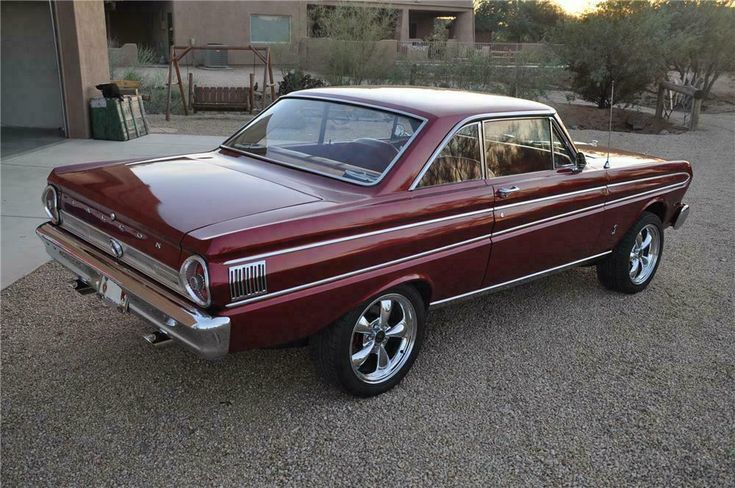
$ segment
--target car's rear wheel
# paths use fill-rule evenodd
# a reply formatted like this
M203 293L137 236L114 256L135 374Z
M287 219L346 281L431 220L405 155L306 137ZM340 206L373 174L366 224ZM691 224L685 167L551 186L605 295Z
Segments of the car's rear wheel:
M411 286L402 286L381 294L358 307L318 334L310 341L313 356L320 372L325 379L350 393L360 396L373 396L387 391L401 381L410 368L421 346L426 313L424 302L418 292Z
M639 292L646 288L653 278L660 262L664 243L664 235L661 220L654 213L644 212L640 219L624 236L610 255L597 265L597 273L600 281L606 288L630 294Z

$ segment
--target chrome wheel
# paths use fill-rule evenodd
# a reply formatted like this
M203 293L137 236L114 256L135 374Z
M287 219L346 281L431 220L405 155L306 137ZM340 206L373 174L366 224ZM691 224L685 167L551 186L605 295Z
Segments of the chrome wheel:
M381 383L391 378L403 367L410 355L416 341L417 323L416 311L410 300L402 295L393 293L382 296L372 302L362 313L353 327L350 352L352 369L356 376L365 383Z
M661 241L659 228L652 224L646 224L637 235L630 253L629 267L629 275L631 280L634 284L639 285L647 281L652 274L656 267L660 252L660 245Z

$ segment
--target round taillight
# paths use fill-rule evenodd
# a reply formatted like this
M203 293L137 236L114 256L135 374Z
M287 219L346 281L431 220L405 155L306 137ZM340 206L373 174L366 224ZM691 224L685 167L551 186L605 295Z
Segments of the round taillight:
M211 299L209 288L209 280L206 262L200 256L192 255L185 260L180 269L180 280L183 287L195 303L201 306L206 307L210 305Z
M49 185L44 189L42 196L42 202L45 211L48 216L54 224L60 223L60 216L58 204L58 195L56 190L53 186Z

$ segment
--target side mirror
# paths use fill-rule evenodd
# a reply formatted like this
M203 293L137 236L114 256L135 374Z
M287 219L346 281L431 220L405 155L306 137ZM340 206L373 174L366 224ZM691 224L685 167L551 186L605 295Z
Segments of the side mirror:
M577 173L581 172L586 166L586 160L585 155L581 152L577 152L576 157L575 168L574 172Z

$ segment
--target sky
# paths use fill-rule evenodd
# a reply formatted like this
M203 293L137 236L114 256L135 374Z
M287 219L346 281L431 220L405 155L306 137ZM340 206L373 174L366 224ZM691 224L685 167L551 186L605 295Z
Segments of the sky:
M574 15L578 15L582 13L588 9L592 9L597 5L595 4L601 3L602 0L554 0L559 5L568 13Z

